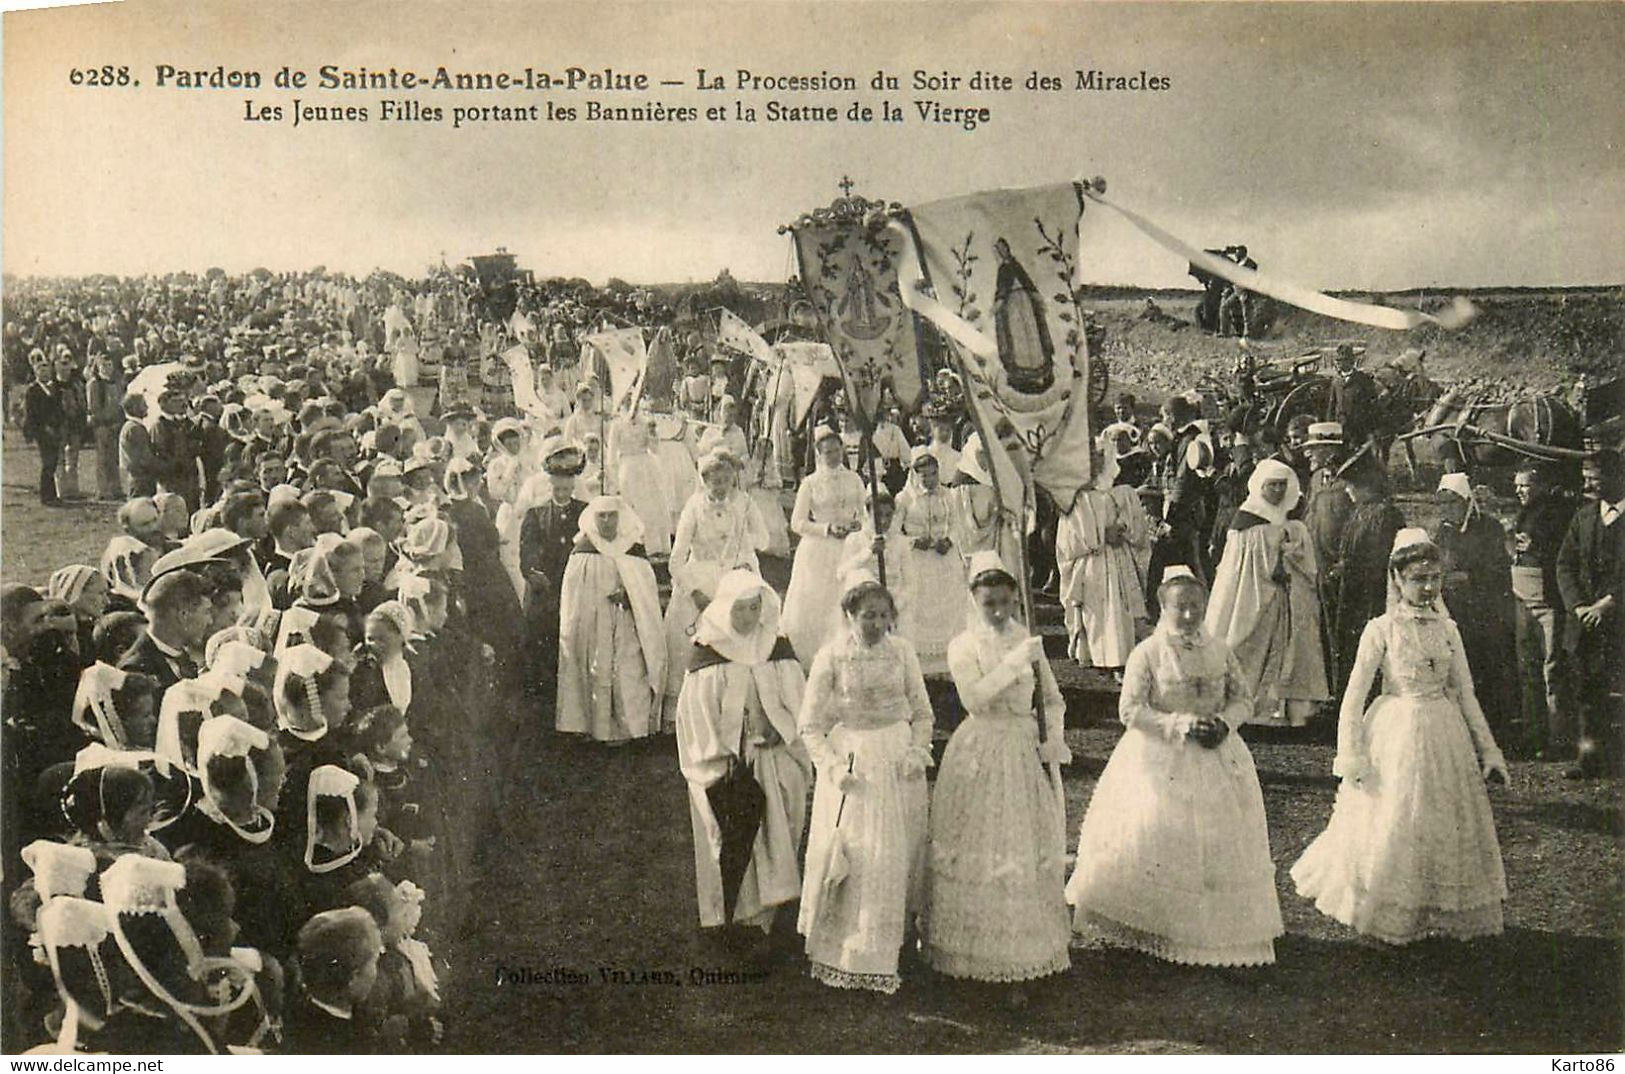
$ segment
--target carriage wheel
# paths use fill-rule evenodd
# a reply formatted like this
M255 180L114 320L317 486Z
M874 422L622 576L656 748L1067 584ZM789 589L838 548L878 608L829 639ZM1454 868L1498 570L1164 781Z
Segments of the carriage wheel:
M1326 412L1330 402L1330 381L1322 376L1314 376L1291 388L1271 412L1269 421L1276 431L1284 437L1287 425L1299 414L1306 414L1318 418Z

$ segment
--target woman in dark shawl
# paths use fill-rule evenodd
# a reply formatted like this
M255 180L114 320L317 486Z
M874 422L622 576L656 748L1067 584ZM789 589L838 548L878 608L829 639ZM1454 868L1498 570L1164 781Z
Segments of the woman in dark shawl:
M1448 610L1458 625L1478 700L1498 740L1506 741L1509 722L1519 717L1521 701L1516 659L1510 562L1504 529L1481 510L1467 474L1453 473L1442 476L1437 494L1441 517L1432 537L1444 555L1444 598Z

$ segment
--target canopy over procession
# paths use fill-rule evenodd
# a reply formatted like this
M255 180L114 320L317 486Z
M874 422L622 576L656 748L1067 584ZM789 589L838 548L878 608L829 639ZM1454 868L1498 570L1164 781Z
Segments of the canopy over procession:
M585 752L658 755L672 810L689 809L694 896L661 893L710 957L857 992L904 992L936 977L980 983L1014 1005L1061 982L1081 949L1266 975L1285 931L1279 891L1292 891L1348 933L1385 945L1495 937L1509 893L1490 786L1508 782L1510 758L1561 762L1576 781L1613 776L1625 655L1625 470L1611 442L1525 460L1506 522L1478 473L1453 472L1401 503L1373 347L1329 344L1313 404L1287 406L1248 351L1228 411L1197 392L1142 399L1110 388L1105 331L1083 305L1093 222L1106 217L1205 274L1213 329L1254 325L1265 300L1376 328L1449 332L1472 316L1461 303L1430 315L1324 295L1259 273L1244 249L1200 250L1130 210L1097 178L899 206L844 194L786 226L797 275L771 294L726 281L687 292L536 278L504 250L416 278L310 273L20 280L5 293L6 409L38 454L41 509L90 498L122 505L100 558L3 587L7 1044L128 1053L392 1052L434 1049L444 1037L444 986L489 846L502 849L514 787ZM1335 790L1313 791L1325 830L1278 875L1253 743L1335 744ZM1122 724L1082 813L1066 808L1078 729L1100 707ZM614 915L622 894L581 875L579 897Z

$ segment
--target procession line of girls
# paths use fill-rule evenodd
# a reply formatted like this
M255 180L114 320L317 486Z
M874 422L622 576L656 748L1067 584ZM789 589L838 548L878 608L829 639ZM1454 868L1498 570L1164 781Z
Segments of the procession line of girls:
M1042 765L1067 763L1062 699L1037 637L1018 621L1019 584L991 552L974 557L970 583L976 617L948 646L948 665L970 716L952 734L929 810L925 772L932 763L932 716L915 647L895 632L896 606L888 590L863 573L847 577L840 600L846 628L819 650L805 679L784 637L776 595L753 571L732 571L700 618L677 715L679 755L689 791L701 927L769 931L778 908L800 899L797 923L815 979L839 987L895 992L902 952L917 939L926 964L947 977L1021 983L1066 970L1069 946L1116 946L1195 966L1254 966L1272 963L1283 928L1260 783L1239 729L1255 712L1254 674L1207 628L1208 590L1186 567L1169 567L1156 593L1165 614L1128 658L1119 709L1125 730L1099 780L1079 833L1075 868L1065 880L1064 820ZM1439 605L1441 552L1420 530L1403 530L1392 548L1389 610L1367 625L1354 678L1343 702L1335 773L1343 779L1329 825L1291 870L1299 891L1329 916L1374 939L1397 945L1432 936L1466 939L1500 932L1506 887L1485 782L1506 779L1505 763L1478 706L1456 627ZM763 818L735 897L724 873L727 822L708 792L738 764L752 771L764 792ZM804 867L797 854L808 775L816 777ZM1380 670L1383 691L1365 704Z

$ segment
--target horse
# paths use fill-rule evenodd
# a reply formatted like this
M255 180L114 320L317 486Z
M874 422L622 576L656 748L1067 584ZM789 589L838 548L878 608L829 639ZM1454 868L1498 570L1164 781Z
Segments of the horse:
M1462 387L1447 389L1419 421L1412 435L1428 437L1445 470L1471 472L1474 468L1508 466L1525 457L1555 461L1577 458L1583 447L1582 422L1564 399L1554 394L1527 395L1508 402L1490 402Z
M1601 382L1580 381L1571 399L1583 416L1586 438L1600 447L1612 446L1625 449L1625 376L1617 376Z

